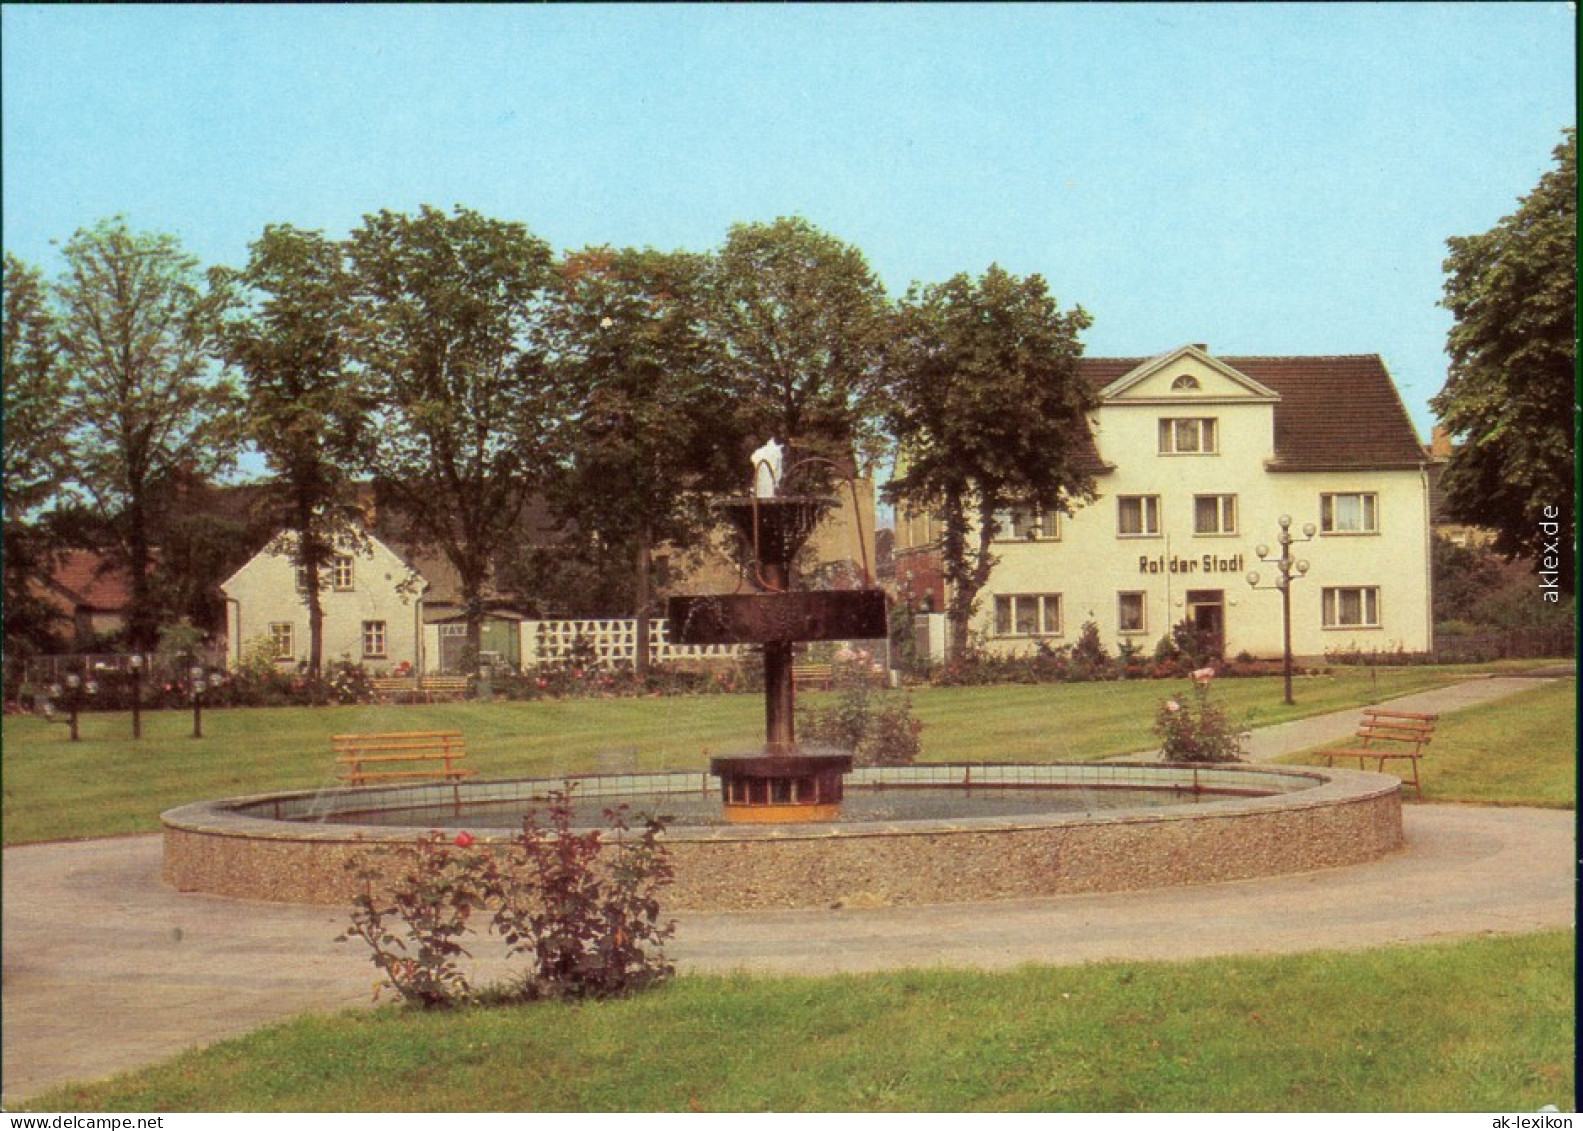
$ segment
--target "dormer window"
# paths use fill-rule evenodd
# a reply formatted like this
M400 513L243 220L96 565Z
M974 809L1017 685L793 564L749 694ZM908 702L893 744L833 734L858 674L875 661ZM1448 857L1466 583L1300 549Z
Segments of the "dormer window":
M1216 418L1161 418L1159 422L1159 454L1215 454L1218 450L1218 431Z
M1183 375L1176 378L1173 382L1171 386L1172 391L1197 391L1201 389L1200 381L1194 376L1190 375Z

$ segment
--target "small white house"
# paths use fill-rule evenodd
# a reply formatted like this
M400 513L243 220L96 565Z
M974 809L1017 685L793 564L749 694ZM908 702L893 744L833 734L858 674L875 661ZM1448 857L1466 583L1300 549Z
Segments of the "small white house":
M363 534L342 540L340 551L321 582L321 601L324 614L323 662L352 661L376 672L405 666L424 671L422 599L429 583L394 552L372 535ZM267 640L277 663L284 666L306 661L310 653L309 613L303 575L295 563L295 534L283 531L223 584L232 663L237 662L254 643Z

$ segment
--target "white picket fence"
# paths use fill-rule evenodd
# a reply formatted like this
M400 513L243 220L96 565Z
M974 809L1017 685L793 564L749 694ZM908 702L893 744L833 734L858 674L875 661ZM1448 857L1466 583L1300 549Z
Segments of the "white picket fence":
M635 663L637 652L637 621L631 618L617 619L526 620L522 624L522 664L525 669L587 657L600 668L630 667ZM730 662L745 654L747 645L686 645L670 641L667 622L662 618L653 618L649 626L650 660L661 664L681 661Z

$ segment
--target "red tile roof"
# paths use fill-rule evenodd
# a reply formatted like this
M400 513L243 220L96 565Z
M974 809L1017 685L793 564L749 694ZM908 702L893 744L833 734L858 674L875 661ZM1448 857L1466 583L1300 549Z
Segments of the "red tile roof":
M108 562L102 555L89 551L66 551L59 555L50 576L53 586L79 608L101 611L118 611L127 607L131 600L131 578L124 569Z
M1270 471L1295 471L1358 468L1415 468L1426 462L1425 451L1382 359L1376 355L1289 357L1215 357L1220 361L1280 395L1281 401L1274 406L1274 456ZM1153 359L1146 358L1082 358L1078 371L1098 390Z

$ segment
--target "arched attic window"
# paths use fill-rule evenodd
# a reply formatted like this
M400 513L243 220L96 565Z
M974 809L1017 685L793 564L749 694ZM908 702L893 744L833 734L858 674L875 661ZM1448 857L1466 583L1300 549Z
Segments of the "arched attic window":
M1174 391L1187 391L1198 390L1201 388L1200 383L1197 378L1191 375L1182 375L1175 379L1170 387Z

